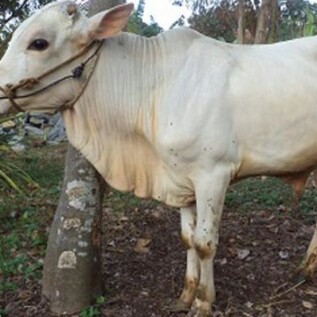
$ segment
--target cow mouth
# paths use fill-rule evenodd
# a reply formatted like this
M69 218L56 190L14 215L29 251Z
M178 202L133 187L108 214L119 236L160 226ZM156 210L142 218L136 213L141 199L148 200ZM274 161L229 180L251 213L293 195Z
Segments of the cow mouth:
M12 106L9 100L3 100L1 101L0 102L0 116L2 117L6 115L7 114L17 112ZM2 93L0 96L1 97L5 97Z

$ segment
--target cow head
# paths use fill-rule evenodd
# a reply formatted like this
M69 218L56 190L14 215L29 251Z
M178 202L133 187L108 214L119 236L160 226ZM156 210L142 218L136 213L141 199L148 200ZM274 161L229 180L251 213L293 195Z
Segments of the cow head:
M126 4L118 6L89 18L82 14L76 4L70 1L64 1L47 5L20 25L14 34L7 50L0 62L0 87L16 86L19 82L29 78L37 78L42 74L54 68L78 53L92 42L112 37L121 31L125 26L133 9L133 4ZM39 93L32 94L60 78L71 74L71 69L82 62L81 55L77 60L47 75L31 87L24 86L15 92L16 96L31 95L27 97L14 99L18 107L26 111L33 110L43 111L56 110L64 103L75 98L81 85L80 80L68 80L54 86ZM3 98L7 93L0 91L0 115L13 109L11 101Z

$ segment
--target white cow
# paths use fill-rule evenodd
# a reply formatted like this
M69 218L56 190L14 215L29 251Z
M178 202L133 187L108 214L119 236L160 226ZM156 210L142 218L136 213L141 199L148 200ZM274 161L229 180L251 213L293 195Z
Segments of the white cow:
M247 46L231 45L216 41L189 30L169 31L151 39L129 34L118 34L126 24L133 8L131 4L122 5L88 19L80 13L75 4L66 1L48 5L21 25L15 33L9 47L0 64L0 84L1 88L0 113L5 113L13 109L46 111L61 110L70 142L85 155L110 185L122 191L132 191L139 197L152 197L169 205L181 208L182 237L188 249L185 286L178 303L179 308L192 307L188 316L203 317L210 316L215 294L213 272L213 261L218 241L218 232L226 190L231 182L254 175L273 175L300 179L317 166L317 39L313 37L265 46ZM302 269L304 274L311 273L317 265L317 228ZM83 71L77 68L73 77L64 78L82 62L86 65Z

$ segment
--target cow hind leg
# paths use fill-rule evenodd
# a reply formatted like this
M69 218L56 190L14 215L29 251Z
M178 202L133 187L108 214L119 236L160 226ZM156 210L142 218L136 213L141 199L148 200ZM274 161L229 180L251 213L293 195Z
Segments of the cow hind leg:
M215 299L215 294L213 270L213 261L218 243L218 239L219 225L222 212L225 194L230 180L230 169L225 170L223 167L214 171L211 178L202 182L200 181L196 186L197 220L194 238L195 247L199 258L200 266L200 272L199 281L194 302L188 315L188 317L207 317L211 316L211 306Z
M297 276L297 281L309 280L317 270L317 218L316 221L316 225L314 233L305 257L302 263L299 268Z
M199 275L199 261L197 253L194 244L194 232L196 224L196 209L195 205L190 206L192 207L181 208L180 212L181 216L181 239L183 244L187 251L187 265L185 277L184 282L184 287L181 295L178 300L167 307L169 311L179 312L184 311L188 311L192 304L196 291L198 285Z

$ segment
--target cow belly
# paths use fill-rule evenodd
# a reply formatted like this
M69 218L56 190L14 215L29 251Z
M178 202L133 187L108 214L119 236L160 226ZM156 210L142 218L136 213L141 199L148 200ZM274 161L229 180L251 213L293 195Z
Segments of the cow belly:
M245 151L242 156L241 164L237 176L240 177L245 177L255 175L270 175L279 176L295 174L300 174L303 172L308 172L314 169L317 165L317 144L307 149L298 149L295 145L284 150L281 146L279 149L270 148L269 146L261 151L255 151L255 148L251 151Z
M107 182L111 186L119 191L134 192L136 196L143 198L153 198L170 206L177 207L188 206L195 200L193 186L186 176L167 167L156 153L152 146L146 139L141 136L135 135L126 139L112 139L109 137L101 150L101 144L94 142L99 145L99 150L92 148L93 142L89 142L81 151L94 166Z
M191 205L195 200L194 191L189 181L184 179L183 181L178 177L170 173L161 166L157 166L156 169L151 171L146 169L146 162L142 167L138 169L137 166L127 174L122 174L122 171L127 170L123 165L118 168L113 166L110 173L104 176L105 180L114 188L120 191L132 191L137 197L144 198L153 198L166 204L173 207L183 207ZM130 179L126 177L129 173ZM133 178L131 177L133 173Z

